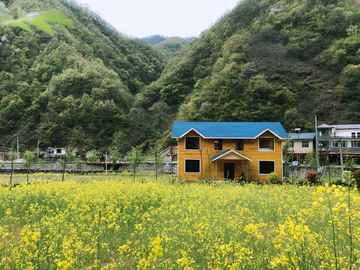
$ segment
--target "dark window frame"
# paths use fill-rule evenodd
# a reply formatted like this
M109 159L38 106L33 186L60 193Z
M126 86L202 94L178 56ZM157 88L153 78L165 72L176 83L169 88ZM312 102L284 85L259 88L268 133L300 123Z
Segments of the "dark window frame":
M271 160L259 160L259 175L269 175L270 173L275 171L275 161ZM269 170L269 166L271 162L273 164L272 169L273 170ZM262 167L261 165L268 167L266 168ZM268 164L264 164L265 162ZM263 164L261 164L262 162Z
M185 138L185 150L199 150L200 148L200 142L201 144L200 137L198 136L188 136L186 137ZM190 138L196 138L198 139L198 143L197 147L199 148L195 148L197 146L194 146L194 148L187 148L189 146L187 142L187 140ZM190 142L189 143L190 145ZM196 145L196 142L195 143Z
M222 139L215 139L214 142L214 150L222 150Z
M275 138L271 137L260 137L258 140L258 145L259 151L275 151ZM261 140L265 140L266 139L271 139L273 142L272 147L274 148L265 148L261 147Z
M201 163L200 159L185 159L184 162L184 172L187 173L200 173L201 171ZM192 164L187 164L187 162L191 162L192 161L197 161L198 163L198 165L195 165L195 167L198 167L198 171L192 170L188 171L189 167L190 166L194 166L194 165L195 164L190 165ZM190 167L192 168L194 167Z
M242 139L236 139L235 142L235 150L240 151L244 150L244 140ZM241 148L240 146L241 144Z
M309 148L309 142L307 141L302 141L302 148ZM305 145L305 146L304 147L304 145Z

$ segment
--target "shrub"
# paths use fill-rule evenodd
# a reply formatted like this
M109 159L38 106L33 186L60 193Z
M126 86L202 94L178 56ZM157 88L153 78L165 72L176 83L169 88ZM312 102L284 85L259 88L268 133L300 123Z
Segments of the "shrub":
M309 182L314 183L318 180L318 173L314 171L308 171L306 175L306 178Z
M358 170L354 171L356 172L351 173L351 178L352 178L356 181L360 181L360 169Z
M297 180L297 184L301 186L303 185L307 185L308 184L308 180L306 178L302 177Z
M360 170L356 170L355 172L351 173L351 179L354 179L356 183L358 190L360 187Z
M274 172L271 173L267 176L269 177L267 177L270 183L278 183L280 178L278 174Z

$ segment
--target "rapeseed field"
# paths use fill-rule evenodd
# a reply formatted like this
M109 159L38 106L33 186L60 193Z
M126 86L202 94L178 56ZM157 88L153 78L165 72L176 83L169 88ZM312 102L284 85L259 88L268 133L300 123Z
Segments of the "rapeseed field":
M0 187L0 269L7 269L360 269L360 196L356 189L329 185L314 187L307 186L238 184L226 183L183 183L163 180L158 182L151 180L109 180L88 181L42 182L28 185L22 184L14 188Z

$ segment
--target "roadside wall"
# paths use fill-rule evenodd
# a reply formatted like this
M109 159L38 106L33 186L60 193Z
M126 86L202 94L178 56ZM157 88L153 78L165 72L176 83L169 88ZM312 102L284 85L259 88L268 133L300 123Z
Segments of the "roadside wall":
M80 168L76 168L75 164L67 163L65 172L69 173L73 173L86 174L93 172L98 173L106 172L105 163L92 165L88 164L83 164ZM57 163L46 163L44 167L42 167L35 163L30 166L29 171L31 173L41 172L50 173L58 173L62 172L60 165ZM132 172L133 168L129 167L129 165L124 163L125 164L117 164L113 165L111 164L107 164L108 172ZM171 173L171 169L174 172L172 173L177 174L177 164L169 165L172 163L165 163L157 169L159 173ZM137 172L155 172L155 166L151 163L144 163L139 165L136 169ZM26 170L21 163L14 163L14 173L26 173ZM11 163L6 162L4 168L0 168L0 174L9 174L11 169Z

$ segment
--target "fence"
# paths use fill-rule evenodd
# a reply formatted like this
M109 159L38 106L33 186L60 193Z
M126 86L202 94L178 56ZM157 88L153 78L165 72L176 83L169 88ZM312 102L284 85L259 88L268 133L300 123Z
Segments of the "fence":
M113 164L97 163L94 164L84 163L78 168L74 163L67 163L65 171L69 173L79 173L84 174L93 172L98 173L106 171L106 164L108 172L121 172L134 171L127 163L118 163L114 165ZM40 172L50 173L51 172L56 173L60 173L62 170L59 164L55 162L48 162L42 167L37 163L32 164L29 169L31 173ZM158 168L158 173L177 173L177 163L166 162ZM155 168L154 163L148 162L146 163L141 163L136 169L137 172L155 172ZM14 163L14 173L26 173L26 169L24 167L21 163ZM0 173L10 173L11 167L11 163L6 162L4 168L0 168Z

